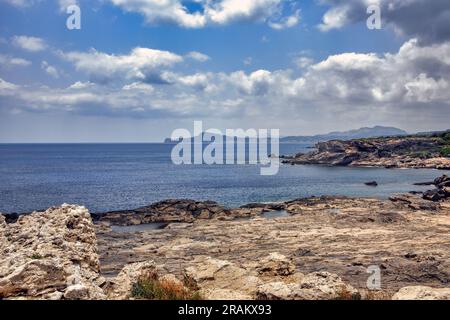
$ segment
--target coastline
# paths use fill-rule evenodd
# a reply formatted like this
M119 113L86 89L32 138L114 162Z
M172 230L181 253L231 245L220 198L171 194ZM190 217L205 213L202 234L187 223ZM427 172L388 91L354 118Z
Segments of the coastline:
M447 295L445 287L450 280L449 232L450 228L450 203L447 198L436 201L426 200L418 194L393 195L389 200L342 197L324 197L300 199L274 204L252 204L232 209L224 208L213 202L202 202L183 200L173 200L157 203L145 209L159 211L159 221L166 221L162 227L139 230L130 229L123 232L112 226L142 225L154 223L156 219L142 220L151 216L147 210L137 214L132 211L115 213L92 217L87 208L68 205L52 208L44 212L19 217L14 223L9 223L0 215L1 252L4 259L0 265L0 296L4 298L61 299L130 299L133 285L150 270L159 276L184 286L183 281L189 279L203 299L365 299L401 299L416 294L412 299L417 299L424 291L437 298ZM381 268L383 285L378 291L366 290L367 268L375 265ZM285 211L288 215L264 217L264 214ZM58 277L47 278L51 271ZM28 239L26 243L14 239Z
M420 135L397 137L387 137L351 140L345 141L337 140L333 140L316 144L315 151L297 154L293 156L282 156L282 161L284 164L297 165L318 165L352 167L368 167L397 168L450 170L450 156L448 153L450 149L450 131L428 135Z

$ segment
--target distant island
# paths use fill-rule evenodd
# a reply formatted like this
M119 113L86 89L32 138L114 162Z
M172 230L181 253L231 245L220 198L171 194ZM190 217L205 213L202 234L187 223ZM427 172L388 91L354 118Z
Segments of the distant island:
M346 131L338 132L331 132L327 134L316 135L308 136L290 136L281 138L281 143L315 143L323 141L338 140L347 140L369 138L377 137L400 136L408 135L409 134L405 131L394 127L377 126L373 127L366 127L358 129Z
M280 138L280 143L315 143L324 141L337 140L346 140L367 138L378 137L401 136L408 135L408 132L394 127L377 126L373 127L366 127L353 130L339 132L339 131L316 135L306 136L289 136ZM178 140L173 140L170 138L168 138L163 142L169 144L174 143L178 143Z

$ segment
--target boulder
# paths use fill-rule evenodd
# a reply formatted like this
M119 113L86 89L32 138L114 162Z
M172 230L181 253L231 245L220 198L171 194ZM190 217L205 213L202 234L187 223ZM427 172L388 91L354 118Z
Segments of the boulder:
M440 288L440 289L423 286L412 286L408 287L405 287L401 289L393 296L392 300L450 300L450 288Z
M256 294L256 300L295 300L294 292L299 290L299 284L287 284L283 282L272 282L270 283L266 283L258 287Z
M434 185L439 188L448 187L450 186L450 177L446 176L448 175L444 175L440 177L435 179L434 181Z
M51 208L44 212L21 216L15 223L6 224L5 219L0 217L0 278L0 298L53 299L88 299L92 300L105 299L106 297L101 287L105 281L99 274L100 267L97 251L97 241L93 224L88 210L84 207L68 205L64 205L60 207Z
M108 298L116 300L126 300L131 298L132 288L134 284L138 282L139 279L157 273L157 267L153 261L147 261L145 262L141 262L129 264L125 266L114 280L112 280L110 285L108 289Z
M202 296L206 299L213 299L217 298L217 290L229 290L225 292L233 291L235 295L252 296L258 287L263 282L250 271L237 266L233 263L208 257L201 257L192 262L192 266L185 269L184 271L185 283L189 285L191 288L200 290ZM208 296L208 293L215 293L210 296Z
M401 204L405 205L411 209L416 210L420 210L435 211L439 210L440 206L441 205L437 202L433 202L411 194L397 194L390 197L389 198L392 202Z
M433 190L426 191L423 195L423 198L430 201L437 202L446 196L441 193L441 190L437 189L433 189Z
M297 283L291 283L287 284L282 282L277 282L267 283L259 286L255 297L260 300L327 300L346 299L344 300L360 299L361 296L357 290L351 286L343 282L339 276L326 272L317 272L306 275Z
M283 255L276 253L271 253L270 255L261 260L260 264L257 268L257 272L261 275L268 276L287 276L291 275L295 272L296 268L294 263L289 259Z

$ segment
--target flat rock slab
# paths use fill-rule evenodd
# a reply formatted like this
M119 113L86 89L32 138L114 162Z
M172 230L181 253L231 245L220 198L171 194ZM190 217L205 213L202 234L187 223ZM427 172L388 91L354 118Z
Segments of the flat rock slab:
M401 201L325 197L291 201L284 204L291 216L269 220L259 217L240 221L198 220L191 224L183 224L181 228L174 224L162 230L122 234L114 233L105 225L96 225L102 275L113 277L128 263L152 260L165 268L167 272L181 277L184 269L207 257L228 261L245 268L258 263L275 251L293 260L296 272L305 274L324 271L339 275L347 283L358 289L365 289L369 275L366 270L373 265L379 266L382 273L382 289L394 293L405 286L449 287L450 281L450 206L444 203L429 210Z

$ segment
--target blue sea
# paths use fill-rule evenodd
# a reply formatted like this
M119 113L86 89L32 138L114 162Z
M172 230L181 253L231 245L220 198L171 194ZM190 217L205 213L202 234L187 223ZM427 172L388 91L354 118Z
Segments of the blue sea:
M304 197L326 195L365 196L385 198L394 193L425 189L412 184L418 182L429 181L447 172L432 170L415 170L372 168L336 168L316 166L298 166L282 165L277 176L260 176L260 167L249 165L189 165L177 166L172 164L170 156L173 145L167 144L1 144L0 149L0 212L7 213L39 210L64 203L82 204L94 212L136 208L169 198L185 198L199 200L212 200L228 206L238 206L253 202L264 202L288 200ZM280 154L291 154L308 151L309 145L293 144L281 144ZM374 180L379 182L379 188L369 187L363 183Z

